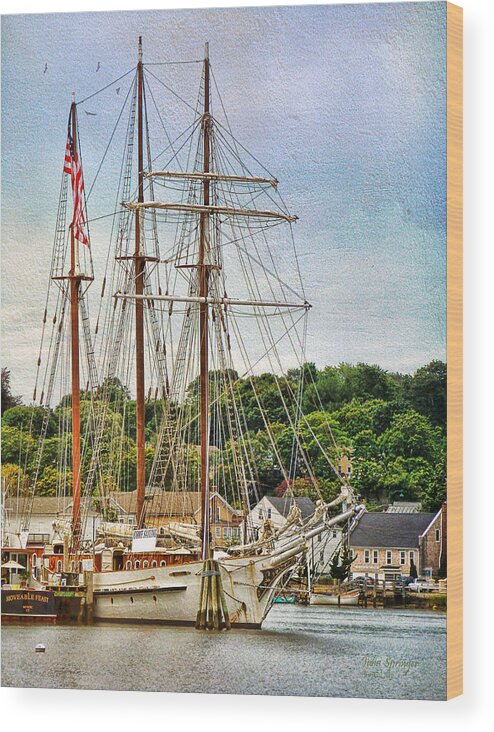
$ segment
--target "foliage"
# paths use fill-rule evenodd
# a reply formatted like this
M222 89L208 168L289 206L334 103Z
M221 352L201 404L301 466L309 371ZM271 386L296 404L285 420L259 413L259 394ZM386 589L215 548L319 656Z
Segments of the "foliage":
M40 496L70 495L72 486L72 475L71 471L67 469L63 471L51 465L45 468L37 482L35 488L36 494Z
M417 370L414 375L405 379L404 384L404 392L407 402L417 411L429 419L432 424L444 428L446 423L446 399L447 367L443 362L436 360Z
M335 553L330 564L329 571L330 577L337 580L344 581L348 578L351 568L352 563L357 559L357 555L354 557L351 556L349 549L345 546L339 552Z
M47 414L47 410L42 407L31 406L15 406L9 409L5 413L2 420L3 425L14 427L30 433L35 436L40 436L44 420L48 417L47 433L47 437L52 435L56 432L57 422L53 414Z
M240 455L248 455L250 459L249 490L259 495L274 494L286 479L289 466L294 492L316 500L320 493L328 500L337 495L341 482L334 469L343 451L350 455L352 463L352 485L369 505L379 506L396 499L420 500L425 511L435 511L446 497L446 365L435 360L411 375L389 373L375 365L345 363L318 369L312 362L288 371L286 378L265 373L241 379L234 370L228 374L245 428L242 438L235 441L228 428L228 401L224 395L219 397L217 411L223 424L210 438L216 449L211 463L211 484L234 502L238 495L237 463ZM97 420L103 419L98 485L93 486L94 494L108 494L110 490L134 490L136 484L135 403L128 389L117 379L106 379L94 395L81 394L82 478L87 476L94 448L92 441ZM40 432L46 413L42 407L20 405L14 396L2 416L2 464L22 467L22 480L33 480ZM66 484L71 465L71 401L69 395L64 397L50 416L40 464L39 484L46 495L54 495L58 486ZM199 384L197 379L189 384L185 399L192 416L188 445L183 448L188 485L196 491L199 467L197 410ZM146 452L146 474L150 474L164 402L151 398L145 409ZM298 392L301 378L303 382L303 416L298 419L292 394ZM10 388L10 373L5 368L2 372L2 399ZM165 488L171 489L173 477L170 466L165 479ZM210 371L210 383L218 382L218 372ZM168 405L173 414L178 405ZM297 425L295 436L290 423ZM8 468L14 481L14 468ZM66 462L66 472L59 473Z
M21 430L16 427L12 427L8 425L2 426L1 433L2 455L2 462L23 465L25 461L23 456L33 456L36 445L35 439L28 433Z
M1 476L5 487L6 495L16 495L18 492L21 496L28 494L31 482L29 477L18 465L10 463L3 463L1 469Z
M93 500L94 509L101 513L102 519L103 521L112 522L116 522L118 519L118 512L116 508L110 504L108 498L109 493L119 489L114 483L112 479L107 477L106 481L103 477L99 485L100 492L99 495L103 498L97 497Z
M7 410L19 405L22 403L21 397L12 395L10 381L11 373L9 369L2 367L1 372L1 413L2 417Z

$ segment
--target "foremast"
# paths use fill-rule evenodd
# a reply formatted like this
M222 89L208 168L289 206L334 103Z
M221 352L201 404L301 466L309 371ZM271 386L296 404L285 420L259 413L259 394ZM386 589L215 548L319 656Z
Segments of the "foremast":
M142 527L144 522L145 478L145 395L144 372L144 302L138 297L143 295L144 291L145 256L142 246L142 229L141 224L142 212L137 208L135 214L135 244L134 255L135 289L136 298L135 303L135 332L136 354L136 443L137 459L136 492L137 504L136 515L138 527ZM138 203L143 203L144 199L143 144L143 74L142 51L142 37L139 37L138 48L137 81L137 88L138 184Z

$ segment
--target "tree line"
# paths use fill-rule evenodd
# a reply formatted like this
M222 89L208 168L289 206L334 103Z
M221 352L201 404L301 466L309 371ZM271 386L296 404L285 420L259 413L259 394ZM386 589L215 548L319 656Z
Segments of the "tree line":
M293 432L286 406L303 381L302 405L303 419L297 420L298 439L309 459L320 491L329 499L338 494L340 482L326 456L336 465L342 453L349 454L352 466L351 484L372 509L395 500L419 500L425 510L437 510L446 496L446 366L442 361L433 361L411 375L388 372L378 366L363 363L329 366L319 369L312 363L305 364L302 370L290 370L283 379L272 374L262 374L243 379L232 373L236 394L241 402L247 431L245 438L255 463L257 495L282 493L287 486L280 463L289 464L293 447ZM2 369L2 474L10 490L28 490L32 481L36 448L45 415L44 408L20 403L11 393L8 369ZM106 485L107 488L134 490L136 457L135 432L135 404L126 388L116 379L105 390L109 399L105 425L103 458L109 465L119 452L121 484ZM40 495L55 495L63 480L70 484L70 463L66 467L64 476L60 476L57 457L63 449L70 459L70 435L59 430L60 421L70 425L70 396L65 396L50 415L36 492ZM223 480L225 494L235 503L234 491L230 487L234 481L235 441L230 438L215 444L219 456L214 463L213 486ZM158 400L146 405L146 461L148 473L152 464L163 404ZM305 462L298 458L293 489L296 494L318 497ZM193 465L191 476L198 469L197 438L192 429L188 459ZM88 395L81 393L83 430L90 413ZM197 383L191 382L187 398L196 399ZM89 446L85 454L83 470L87 469L91 451ZM114 481L106 471L103 463L102 480ZM23 455L32 455L28 462L18 458ZM273 435L277 446L276 455L272 445ZM125 437L121 432L125 420Z

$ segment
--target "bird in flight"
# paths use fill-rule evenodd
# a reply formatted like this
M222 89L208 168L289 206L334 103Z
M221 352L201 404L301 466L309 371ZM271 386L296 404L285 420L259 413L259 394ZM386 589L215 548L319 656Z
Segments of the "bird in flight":
M43 73L45 74L47 72L48 66L47 62L45 62L45 67Z
M116 94L119 95L120 89L120 87L117 87L116 90Z
M96 72L98 72L101 66L100 62L98 61L97 65Z
M84 110L86 114L87 115L92 116L96 116L96 113L90 112L86 110Z

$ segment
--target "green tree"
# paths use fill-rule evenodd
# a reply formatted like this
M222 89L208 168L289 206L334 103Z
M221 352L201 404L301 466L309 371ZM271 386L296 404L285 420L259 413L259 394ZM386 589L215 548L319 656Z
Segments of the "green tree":
M27 433L17 428L6 425L2 425L1 434L2 454L1 452L2 463L11 463L24 465L26 460L29 466L35 453L36 445L36 441Z
M29 433L34 436L39 436L41 432L42 426L47 413L46 408L31 405L26 407L21 405L10 408L3 414L2 423L7 426L15 427ZM47 435L52 435L56 428L56 421L53 415L49 415L48 424Z
M382 460L361 458L357 452L352 462L353 470L351 480L352 485L358 494L362 495L367 501L372 501L385 502L388 497L388 492L386 478L386 466Z
M335 553L330 564L329 572L331 578L338 580L342 582L348 578L351 568L352 563L357 559L357 554L355 557L351 557L349 549L345 546L339 552Z
M31 481L29 477L17 464L9 463L3 463L1 469L1 475L4 482L6 494L11 496L19 494L22 495L26 495L29 491Z
M383 452L388 455L410 458L421 457L430 462L434 462L438 455L443 439L441 431L433 427L428 419L414 410L410 409L393 417L389 430L382 435L380 442Z
M404 394L409 404L417 411L428 418L434 426L440 426L445 430L446 424L447 390L447 369L446 364L439 360L435 360L425 366L418 369L412 377L408 377L404 382Z
M318 372L316 384L308 384L305 393L305 406L310 409L320 409L321 406L329 411L333 411L355 398L360 400L379 399L386 401L390 401L398 395L399 390L394 378L378 366L361 363L354 365L343 363L336 367L328 366Z
M36 495L43 496L55 496L63 494L68 495L72 494L72 474L70 470L61 471L53 466L47 466L38 480L35 487Z
M5 411L21 404L22 400L20 396L16 396L12 395L10 380L11 378L11 373L9 369L2 367L1 372L1 413L3 417Z
M379 436L388 429L395 415L403 411L402 406L397 401L387 402L381 399L370 399L363 401L362 399L352 398L352 400L342 406L337 412L333 413L335 419L340 426L349 436L354 437L359 433L365 430L370 430Z
M437 460L432 466L432 468L430 480L423 482L418 493L418 497L422 503L423 510L434 512L438 510L446 499L447 488L446 485L446 448L444 446Z

